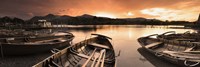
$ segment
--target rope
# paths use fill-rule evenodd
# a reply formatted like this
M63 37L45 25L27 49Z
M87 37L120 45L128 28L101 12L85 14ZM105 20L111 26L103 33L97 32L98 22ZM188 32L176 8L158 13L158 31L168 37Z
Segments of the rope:
M185 60L184 63L185 66L191 66L189 67L197 66L200 62L197 62L193 64L188 64L187 62L189 61Z
M163 56L163 54L158 52L156 52L155 55L159 57Z

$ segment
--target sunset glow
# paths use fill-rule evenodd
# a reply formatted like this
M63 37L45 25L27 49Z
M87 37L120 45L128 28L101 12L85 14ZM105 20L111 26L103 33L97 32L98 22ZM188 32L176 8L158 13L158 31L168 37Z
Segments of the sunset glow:
M88 14L102 17L117 18L134 18L138 17L151 18L163 20L181 20L192 21L196 21L200 12L200 1L198 0L44 0L40 1L36 0L28 0L16 1L18 2L11 0L5 0L1 2L0 3L0 7L1 11L0 12L0 16L12 16L21 18L26 19L30 19L31 17L38 16L43 16L49 14L49 13L59 15L61 15L80 16L84 14ZM19 9L14 9L14 8L18 8Z
M173 11L162 8L150 8L152 9L147 9L141 10L141 13L144 14L155 16L159 16L165 13L168 13Z
M186 21L192 21L197 19L193 19L198 17L195 15L198 15L198 12L197 14L192 13L188 13L192 11L188 10L183 10L185 9L181 10L177 10L162 8L150 8L148 9L144 9L140 11L142 14L148 15L153 17L154 18L162 20L176 20L183 21L181 20ZM193 18L191 18L192 16Z
M163 8L149 8L151 9L147 9L141 10L141 13L144 14L148 15L153 16L162 20L166 20L164 19L170 20L174 19L178 16L177 15L176 11L177 12L176 10L172 10Z
M127 15L128 16L132 16L135 15L131 12L128 12Z
M111 18L115 18L117 17L113 15L108 13L99 13L95 14L95 16L100 17L106 17Z

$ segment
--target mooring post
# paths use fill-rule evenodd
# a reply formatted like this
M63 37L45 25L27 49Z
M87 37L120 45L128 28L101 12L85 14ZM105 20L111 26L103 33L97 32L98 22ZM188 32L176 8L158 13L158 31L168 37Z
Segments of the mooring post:
M0 42L1 50L1 57L4 58L3 49L3 47L1 43Z
M200 25L200 13L197 21L197 24Z

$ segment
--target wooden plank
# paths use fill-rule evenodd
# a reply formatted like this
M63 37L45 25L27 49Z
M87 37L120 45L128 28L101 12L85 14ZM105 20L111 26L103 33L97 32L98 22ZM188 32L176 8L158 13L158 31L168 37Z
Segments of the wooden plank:
M195 39L176 39L174 40L183 41L195 41Z
M86 67L86 66L92 58L93 57L95 52L96 52L96 47L91 55L83 65L82 67Z
M156 42L151 44L150 44L144 47L149 48L150 48L157 45L161 44L163 42Z
M165 53L175 57L186 58L190 59L188 58L193 59L199 59L199 57L200 55L196 54L186 53L182 52L170 51L163 51L163 53Z
M92 44L88 44L96 47L99 47L107 49L111 49L107 46L95 43L90 43Z
M195 46L193 47L191 47L185 50L184 52L188 52L192 50L192 48L193 50Z

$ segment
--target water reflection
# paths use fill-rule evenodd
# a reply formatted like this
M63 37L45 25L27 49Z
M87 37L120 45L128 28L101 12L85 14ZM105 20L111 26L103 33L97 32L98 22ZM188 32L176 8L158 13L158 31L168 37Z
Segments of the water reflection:
M131 28L128 28L128 34L129 38L132 38L134 34Z

